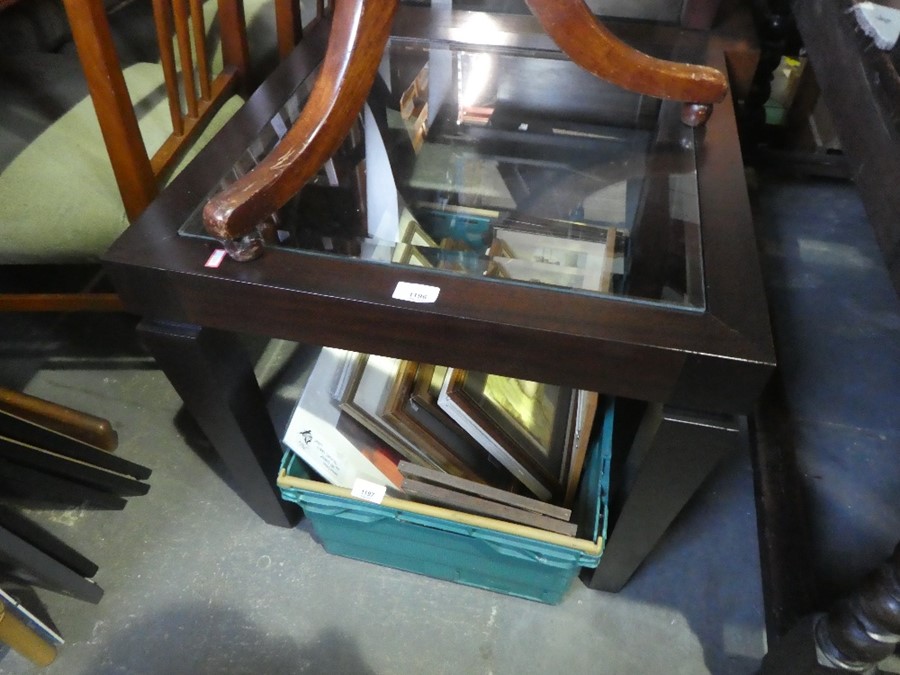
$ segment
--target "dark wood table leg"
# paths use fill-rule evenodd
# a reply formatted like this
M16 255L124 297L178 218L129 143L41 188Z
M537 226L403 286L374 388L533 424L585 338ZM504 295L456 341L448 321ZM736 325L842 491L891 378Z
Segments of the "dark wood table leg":
M644 412L626 459L614 474L611 499L611 526L600 563L596 570L586 570L585 581L591 588L615 592L621 589L648 555L676 516L721 459L739 445L741 427L737 418L671 410L657 404L650 404Z
M295 525L300 519L299 507L281 499L275 483L282 455L281 445L273 426L251 364L246 352L234 334L189 325L144 321L137 328L145 343L201 428L217 451L231 475L236 492L266 523L287 527Z
M3 510L0 514L0 572L5 577L51 590L92 603L98 603L103 595L103 589L88 578L96 573L97 568L95 564L55 537L33 523L11 511Z

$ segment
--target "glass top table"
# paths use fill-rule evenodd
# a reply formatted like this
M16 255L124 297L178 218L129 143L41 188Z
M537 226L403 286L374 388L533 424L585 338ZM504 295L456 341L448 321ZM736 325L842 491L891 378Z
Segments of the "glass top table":
M406 6L399 10L377 80L355 128L317 177L258 229L266 244L258 260L206 265L219 243L205 235L200 216L207 199L253 167L280 139L308 96L327 43L328 22L311 31L230 122L106 253L105 262L127 307L140 315L227 330L266 333L270 336L488 372L700 409L740 412L749 410L775 362L731 100L720 103L705 126L695 129L680 123L680 104L636 95L597 80L570 63L530 17L430 10ZM656 56L726 68L723 47L703 33L624 22L609 25L621 38Z
M648 433L632 434L650 444L623 503L592 584L607 589L619 588L740 432L734 417L750 413L776 364L732 103L725 99L700 130L681 125L679 105L630 94L587 78L567 62L532 18L401 6L394 21L391 44L360 121L317 178L259 228L263 254L248 262L221 257L221 243L205 236L199 216L208 199L251 168L282 136L307 96L324 53L330 27L327 20L304 33L304 39L216 136L106 252L103 261L127 309L144 318L140 329L146 344L225 463L237 491L266 522L290 526L298 515L281 500L274 483L283 449L239 334L326 346L600 392L617 398L618 412L634 404ZM625 21L607 26L625 41L657 57L701 63L725 70L725 45L703 33Z
M396 37L389 43L365 109L339 151L315 178L259 229L266 245L305 254L340 255L371 263L420 266L441 274L467 275L493 283L538 284L577 293L600 294L692 310L705 308L694 129L678 124L679 105L633 94L598 80L556 52L530 48L465 43L497 29L492 15L473 13L458 30L458 43ZM303 80L211 191L217 192L258 164L275 146L298 117L318 70ZM181 235L206 237L199 206L180 228Z
M296 520L273 486L283 450L239 334L263 336L590 390L617 397L617 411L635 404L650 433L633 435L650 443L620 511L592 585L619 588L740 432L734 417L750 413L776 364L732 103L718 103L704 128L681 125L679 104L635 96L587 77L567 62L531 17L401 7L392 26L393 35L377 81L356 127L311 183L259 228L263 254L248 263L221 257L221 243L206 236L199 215L208 199L255 165L285 132L308 94L328 42L328 20L313 29L229 122L104 255L104 263L127 309L144 318L140 331L154 356L222 458L243 498L266 522L288 525ZM703 33L625 21L607 25L619 38L657 57L701 63L726 71L726 44Z

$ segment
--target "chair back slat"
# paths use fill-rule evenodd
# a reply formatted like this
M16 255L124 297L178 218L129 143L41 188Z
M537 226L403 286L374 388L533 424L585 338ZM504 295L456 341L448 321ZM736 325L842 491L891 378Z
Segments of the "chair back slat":
M314 17L309 21L304 21L301 8L301 2L297 0L275 0L275 8L277 39L278 50L280 58L285 58L303 38L304 25L311 27L331 13L333 9L333 0L316 0Z
M249 94L251 89L247 85L249 84L250 60L243 4L243 0L218 0L218 13L221 41L221 49L223 61L227 68L231 68L247 91L243 92Z
M198 77L201 99L208 102L211 96L211 80L208 59L203 9L201 0L190 0L190 11L197 62Z
M190 11L186 0L173 0L173 13L179 56L181 75L183 82L183 92L187 106L187 112L190 117L198 117L198 108L191 40L189 27Z
M275 0L275 7L277 34L277 40L279 55L282 59L288 56L296 45L302 39L303 27L300 4L295 0Z
M167 96L174 134L180 137L184 132L184 123L178 90L177 73L173 43L171 37L173 33L171 18L170 6L166 0L153 0L153 8L154 18L161 63L163 70Z

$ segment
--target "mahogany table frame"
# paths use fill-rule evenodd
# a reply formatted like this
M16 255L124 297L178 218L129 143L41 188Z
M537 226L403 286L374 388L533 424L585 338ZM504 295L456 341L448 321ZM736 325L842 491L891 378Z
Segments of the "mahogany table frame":
M636 443L615 479L612 525L600 567L587 579L592 587L616 591L624 584L722 456L736 446L742 416L750 413L775 364L774 353L731 99L719 104L698 138L697 156L707 309L698 311L535 287L497 284L463 276L433 276L426 270L272 249L252 263L225 262L217 269L204 268L213 242L177 236L177 230L265 125L299 81L315 67L327 39L328 21L311 32L201 154L153 203L106 254L105 263L127 308L145 318L140 329L147 345L232 474L234 488L266 522L289 527L300 517L293 505L281 501L274 483L282 450L249 361L235 334L247 333L492 372L584 388L648 403L637 424ZM622 38L644 49L673 42L696 50L707 64L726 70L726 45L710 34L625 22L609 26ZM494 38L508 46L555 50L530 17L509 16ZM456 15L427 19L419 8L403 7L395 20L394 34L440 33ZM432 305L412 304L390 298L398 281L440 285L440 298Z

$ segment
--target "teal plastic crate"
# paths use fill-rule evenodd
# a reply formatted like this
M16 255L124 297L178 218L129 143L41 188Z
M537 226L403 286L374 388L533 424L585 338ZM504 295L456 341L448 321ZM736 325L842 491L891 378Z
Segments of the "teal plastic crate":
M582 567L597 567L601 556L606 530L614 403L606 401L598 420L601 427L594 432L573 516L579 524L578 537L569 537L444 508L387 497L380 505L351 497L349 490L309 479L305 464L292 451L285 454L278 482L283 498L300 504L327 552L550 604L559 603Z

